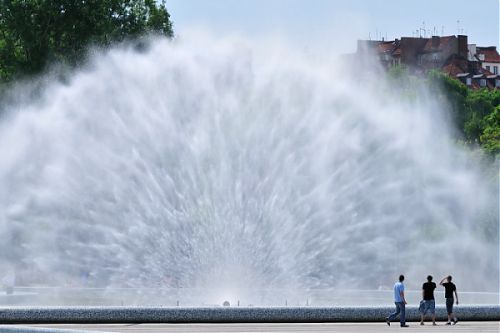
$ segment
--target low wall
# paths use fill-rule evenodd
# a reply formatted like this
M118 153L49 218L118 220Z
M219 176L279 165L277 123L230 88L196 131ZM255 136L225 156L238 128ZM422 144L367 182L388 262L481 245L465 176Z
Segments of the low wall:
M5 333L107 333L102 331L98 332L91 331L85 330L86 331L79 330L61 329L45 328L41 328L27 327L17 326L13 327L4 325L0 325L0 332Z
M377 322L384 321L388 314L394 311L394 307L213 307L209 308L187 307L8 307L0 307L0 324L68 323L209 323L258 323L281 322ZM455 315L462 321L500 321L500 305L482 306L461 306L455 306ZM407 306L407 321L415 321L421 319L416 306ZM436 309L437 318L441 321L446 320L446 309L439 305Z

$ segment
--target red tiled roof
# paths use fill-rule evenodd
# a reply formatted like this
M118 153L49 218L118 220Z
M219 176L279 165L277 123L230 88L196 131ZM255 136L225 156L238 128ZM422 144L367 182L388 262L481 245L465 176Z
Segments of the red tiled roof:
M424 47L424 51L427 51L438 50L442 48L451 40L457 37L454 36L445 36L441 37L438 37L438 44L434 46L433 47L432 38L429 38L426 43Z
M500 64L500 56L498 52L495 47L477 47L477 54L484 54L484 62L499 62Z
M380 53L391 53L392 51L395 47L395 45L393 41L389 41L391 42L380 42L377 46L377 52Z
M481 67L480 69L479 67L479 71L483 74L487 76L490 75L495 75L490 71L489 71L486 69Z
M454 56L451 56L442 67L442 71L447 74L455 78L457 74L466 73L469 71L467 64L465 61Z
M476 79L473 76L472 82L472 86L471 84L472 89L481 89L483 88L494 89L495 87L494 81L490 80L487 79L485 75L481 76L481 74L478 74ZM480 84L480 80L485 80L486 84L485 86L481 86Z
M462 67L457 64L453 62L446 65L442 68L442 71L450 76L455 77L456 77L457 74L466 73Z

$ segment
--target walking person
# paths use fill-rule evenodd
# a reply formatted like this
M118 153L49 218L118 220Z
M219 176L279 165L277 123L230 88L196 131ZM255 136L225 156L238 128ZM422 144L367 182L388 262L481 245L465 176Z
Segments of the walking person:
M424 325L425 314L429 311L432 316L432 325L436 326L435 317L436 319L435 312L435 304L434 291L436 288L436 284L432 280L433 278L430 274L427 278L427 282L424 283L422 287L422 295L423 299L421 302L420 310L421 314L421 318L420 325Z
M445 288L445 292L446 306L448 317L448 321L445 325L451 325L452 321L454 326L458 321L458 319L454 316L453 312L454 296L455 294L456 300L456 305L459 305L458 296L455 285L452 281L452 276L447 276L441 280L440 285L441 285Z
M390 322L395 319L399 315L400 317L400 323L401 327L410 327L406 324L405 317L405 306L407 303L405 299L404 290L404 285L403 283L404 279L404 275L399 275L399 282L396 282L394 286L394 300L396 308L396 311L388 316L386 319L386 323L390 326Z

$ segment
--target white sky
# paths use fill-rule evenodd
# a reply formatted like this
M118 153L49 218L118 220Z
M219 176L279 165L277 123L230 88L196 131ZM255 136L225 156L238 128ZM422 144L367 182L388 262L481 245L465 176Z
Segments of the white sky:
M231 35L240 35L251 38L264 38L270 36L278 36L303 48L331 48L343 52L355 51L357 39L380 38L394 39L403 36L410 37L415 35L417 30L425 26L426 34L449 35L460 33L469 35L469 43L475 43L481 46L499 45L499 30L500 0L165 0L173 21L175 34L179 36L193 28L203 29L220 36Z

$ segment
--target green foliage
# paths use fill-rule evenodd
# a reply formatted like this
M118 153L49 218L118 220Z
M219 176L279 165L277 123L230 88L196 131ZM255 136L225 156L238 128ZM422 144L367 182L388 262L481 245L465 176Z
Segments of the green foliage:
M462 83L458 80L454 79L439 71L430 71L428 74L428 82L432 89L441 92L451 107L453 119L456 128L460 131L463 140L467 143L479 143L488 154L495 155L499 153L500 137L499 138L500 124L499 119L500 91L487 89L473 90L469 89Z
M479 89L481 90L473 90L469 91L466 101L466 104L468 108L468 117L464 126L467 140L471 142L478 142L483 144L483 141L482 137L486 128L487 122L487 118L494 113L500 102L500 92L497 90ZM489 121L490 133L491 131L491 126L494 126L494 117Z
M421 83L418 77L412 75L407 67L403 65L396 65L389 68L388 73L388 80L390 84L391 89L397 90L401 97L405 98L409 101L413 102L417 99L418 95L418 88Z
M481 142L484 149L489 153L493 155L496 155L500 153L500 106L497 106L490 114L485 117L483 123L484 129L480 137Z
M169 14L164 3L157 4L155 0L0 0L0 80L7 81L19 76L35 74L41 72L49 62L60 62L71 65L81 62L87 46L92 45L103 47L129 38L133 39L150 32L162 34L171 37L173 33Z
M400 79L408 77L409 74L406 66L402 65L396 65L389 68L388 73L389 78L392 79Z
M452 113L452 119L456 126L456 128L463 137L464 133L464 129L465 123L468 117L467 114L467 104L466 100L468 95L468 88L458 80L450 77L442 72L435 70L431 70L427 76L427 80L433 91L441 92L444 98L450 105Z

